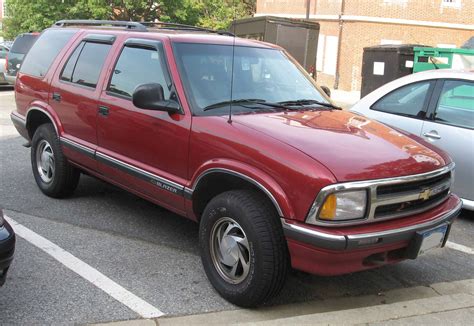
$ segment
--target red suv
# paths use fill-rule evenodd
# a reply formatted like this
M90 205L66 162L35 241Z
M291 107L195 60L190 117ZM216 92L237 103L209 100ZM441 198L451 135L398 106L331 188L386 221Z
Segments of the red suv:
M62 21L43 32L27 55L18 75L15 91L17 108L10 116L20 134L30 142L33 174L40 189L50 197L64 197L73 193L83 172L118 186L199 223L199 238L203 265L210 282L223 297L240 306L255 306L275 295L283 286L289 267L320 275L335 275L364 270L416 257L430 249L444 246L451 224L461 207L460 198L450 193L454 164L445 153L416 137L335 107L307 73L282 49L274 45L176 24L146 25L134 22Z

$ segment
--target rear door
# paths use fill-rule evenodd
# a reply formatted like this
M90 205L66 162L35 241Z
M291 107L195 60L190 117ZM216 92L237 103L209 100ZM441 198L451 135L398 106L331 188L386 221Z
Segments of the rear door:
M422 132L422 137L428 141L448 152L456 164L456 169L455 184L453 188L454 193L465 199L474 200L474 91L474 81L451 79L440 80L428 114L428 118L425 122Z
M184 112L172 114L167 112L137 108L132 101L132 94L137 85L149 83L158 83L162 85L165 99L180 102L171 76L169 60L172 55L171 48L165 54L165 44L160 40L129 38L124 43L116 59L109 69L109 76L100 97L98 121L98 141L97 156L100 172L111 180L126 186L131 189L168 208L181 213L184 212L184 201L183 192L187 177L188 150L191 121L191 115Z
M88 34L76 43L64 57L59 66L52 81L49 102L58 115L64 130L61 141L66 150L66 155L75 162L93 169L97 167L94 155L97 145L96 123L98 106L98 100L101 87L100 76L103 72L104 64L115 40L114 35L96 34Z
M431 80L426 80L405 85L396 89L382 97L370 107L369 117L398 128L402 129L419 136L422 130L429 101L435 85L435 81Z

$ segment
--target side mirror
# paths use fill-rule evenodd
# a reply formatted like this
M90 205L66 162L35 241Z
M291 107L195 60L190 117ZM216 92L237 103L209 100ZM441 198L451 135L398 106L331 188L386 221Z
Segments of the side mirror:
M331 93L330 89L326 86L320 86L321 88L328 97L331 97Z
M158 83L149 83L143 84L137 86L134 91L132 97L132 101L135 106L142 109L164 111L170 113L176 113L180 112L180 108L178 103L174 101L170 100L164 100L164 94L163 87Z

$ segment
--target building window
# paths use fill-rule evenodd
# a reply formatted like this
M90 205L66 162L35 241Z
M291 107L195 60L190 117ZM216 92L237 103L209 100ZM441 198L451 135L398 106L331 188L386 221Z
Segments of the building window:
M441 6L444 7L460 8L461 6L461 0L441 0Z

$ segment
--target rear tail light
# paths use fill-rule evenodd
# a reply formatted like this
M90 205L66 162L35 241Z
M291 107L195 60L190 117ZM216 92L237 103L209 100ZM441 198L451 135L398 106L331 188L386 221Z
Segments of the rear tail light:
M5 67L5 72L8 73L8 55L7 53L5 60L5 66L4 69Z

